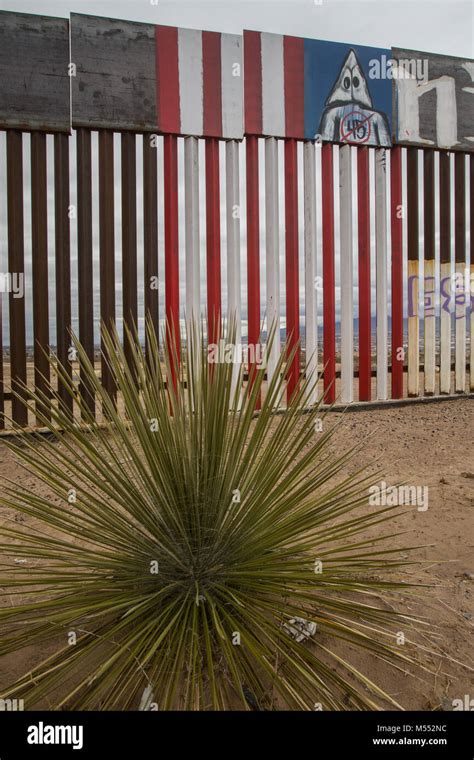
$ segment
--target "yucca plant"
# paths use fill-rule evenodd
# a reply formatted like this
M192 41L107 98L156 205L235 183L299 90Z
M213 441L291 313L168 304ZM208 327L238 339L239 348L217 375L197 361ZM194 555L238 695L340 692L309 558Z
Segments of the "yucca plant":
M75 341L83 379L101 405L105 422L99 424L63 368L51 360L60 383L74 399L74 416L63 408L58 395L28 394L50 435L22 434L10 445L28 472L35 475L43 490L12 483L3 484L0 503L13 511L0 525L3 604L0 608L0 657L34 646L37 664L12 684L0 683L0 698L23 698L26 708L81 709L374 709L399 703L351 663L349 652L359 647L388 666L412 673L416 665L408 646L397 646L395 632L411 630L413 619L384 601L407 587L390 573L406 564L389 534L375 541L366 530L396 515L392 508L374 510L368 506L368 488L375 479L347 473L351 451L337 459L330 451L331 428L319 405L307 408L315 378L304 378L283 414L274 414L285 396L285 372L292 353L285 350L263 395L264 371L257 371L246 385L243 367L226 360L211 364L204 336L191 328L177 357L165 338L161 350L154 331L148 324L146 357L136 335L127 332L128 351L124 351L116 333L103 330L104 349L118 390L117 404L102 386L81 345ZM228 345L236 340L233 326L221 334ZM22 513L24 522L15 521L13 512Z

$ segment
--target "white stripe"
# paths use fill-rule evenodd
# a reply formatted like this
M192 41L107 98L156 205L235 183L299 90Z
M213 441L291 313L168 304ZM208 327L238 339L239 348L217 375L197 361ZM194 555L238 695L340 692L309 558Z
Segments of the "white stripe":
M387 220L386 197L386 152L384 148L375 150L375 194L376 234L376 312L377 324L376 328L377 366L377 375L376 379L377 391L377 399L386 400L388 396L387 381L388 353L388 320L387 297Z
M275 324L275 331L272 345L267 364L267 375L269 383L273 376L280 356L281 347L280 342L280 315L279 240L279 207L278 184L278 141L271 137L265 140L265 216L266 276L266 315L268 332Z
M352 185L351 146L345 145L340 148L339 153L340 245L341 289L341 402L350 404L353 400L353 368L354 364L353 355L354 351L353 334L353 243L352 220Z
M305 333L306 363L308 374L312 375L313 388L308 403L317 403L317 389L316 385L318 360L317 349L317 305L316 286L317 264L317 234L316 211L316 180L315 147L314 142L304 142L304 240L305 262Z
M226 220L227 242L227 277L228 299L228 317L235 319L235 339L238 346L241 341L241 289L240 266L240 198L239 175L239 143L234 140L228 140L226 144ZM236 361L233 368L232 383L232 392L235 391L240 368Z
M199 164L198 139L194 137L188 137L184 139L185 147L185 252L186 258L185 262L186 280L186 321L197 320L196 332L199 336L200 304L200 226L199 203Z
M180 121L182 134L199 136L203 134L203 72L202 49L202 31L178 28L178 57L180 97Z
M242 139L243 135L243 83L242 60L242 37L238 35L221 34L221 78L222 100L222 137L228 139Z
M284 80L283 35L261 33L262 80L262 112L263 134L278 137L285 137Z
M466 319L465 292L464 281L466 264L462 262L458 262L455 267L456 275L455 306L455 312L456 316L455 323L455 393L465 392L466 341Z

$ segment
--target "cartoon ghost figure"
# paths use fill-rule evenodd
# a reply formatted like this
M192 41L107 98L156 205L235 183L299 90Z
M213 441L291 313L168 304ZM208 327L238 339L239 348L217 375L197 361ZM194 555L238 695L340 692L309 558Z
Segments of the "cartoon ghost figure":
M390 147L391 143L389 125L385 114L373 108L372 100L364 74L355 52L352 48L344 62L337 79L326 101L319 128L319 134L323 140Z

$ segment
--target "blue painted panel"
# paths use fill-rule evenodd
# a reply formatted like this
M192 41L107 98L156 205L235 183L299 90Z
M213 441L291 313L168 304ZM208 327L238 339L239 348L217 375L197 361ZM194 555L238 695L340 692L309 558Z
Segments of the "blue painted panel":
M305 139L311 139L319 135L325 140L336 142L349 142L360 145L374 145L389 146L391 142L392 98L391 51L386 49L309 39L305 39L305 73Z

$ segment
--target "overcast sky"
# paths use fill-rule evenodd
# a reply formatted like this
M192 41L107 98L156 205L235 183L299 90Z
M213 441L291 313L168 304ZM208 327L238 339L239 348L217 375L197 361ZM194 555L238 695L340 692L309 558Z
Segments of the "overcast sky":
M70 11L108 17L241 34L243 28L383 47L396 47L455 55L470 58L474 57L474 31L473 2L465 0L331 0L226 0L87 0L0 0L0 8L4 10L67 17ZM24 138L25 186L25 234L27 334L28 343L32 344L31 255L30 231L31 200L27 191L29 176L29 138ZM117 296L118 316L121 309L120 241L120 149L117 135L116 150L116 192ZM138 245L138 266L139 282L143 284L143 219L140 194L141 172L141 140L137 142L139 240ZM71 247L73 290L73 327L77 329L77 266L76 231L74 221L71 226ZM6 234L6 193L0 193L0 269L5 272ZM50 217L48 221L50 276L54 283L54 229L52 184L50 180L49 205ZM242 238L242 302L244 315L246 310L245 221L243 217L241 226ZM261 249L262 311L265 303L265 273L263 228L264 200L262 191L261 204L262 235ZM224 307L226 302L225 283L225 211L222 207L222 274ZM181 226L180 258L181 302L184 303L184 273L183 230ZM71 162L71 203L75 203L75 142L73 138ZM163 259L163 220L159 217L160 281L164 282ZM280 238L282 285L282 306L284 310L284 231L282 227ZM4 140L0 134L0 186L4 188ZM301 305L304 310L304 260L300 247L300 269ZM51 321L51 342L55 342L54 295L51 291L50 311ZM94 296L97 327L99 300L97 264ZM201 226L201 259L205 262L205 226L203 218ZM8 316L4 298L4 345L8 345ZM52 179L52 143L48 137L49 175ZM180 204L183 200L183 169L181 152L180 165ZM96 258L98 251L98 227L95 219L94 236ZM205 300L205 271L202 267L202 296ZM163 317L164 297L160 291L160 312ZM140 313L143 308L143 289L139 292ZM303 238L302 217L300 213L300 245ZM243 203L245 199L245 187L241 183ZM336 237L336 260L338 264L338 246ZM339 294L337 289L337 308L339 312ZM96 190L97 178L95 170L94 185ZM336 235L338 217L336 204Z
M67 16L71 11L109 17L211 30L240 33L244 28L346 42L388 47L402 47L468 57L472 58L474 45L473 1L466 0L321 0L208 0L64 0L1 0L0 5L2 9L49 15Z

